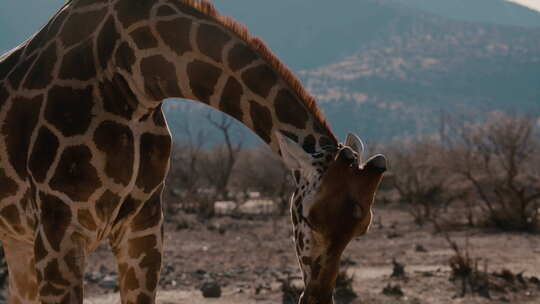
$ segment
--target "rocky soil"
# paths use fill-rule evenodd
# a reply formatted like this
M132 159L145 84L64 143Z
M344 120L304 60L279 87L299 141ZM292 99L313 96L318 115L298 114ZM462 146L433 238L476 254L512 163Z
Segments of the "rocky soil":
M435 234L432 226L417 227L406 212L393 206L376 209L376 221L367 235L352 242L345 253L344 268L348 277L352 277L352 290L358 296L341 303L424 303L428 304L540 303L540 236L517 233L505 233L480 229L466 229L459 225L451 227L450 236L463 250L468 240L469 255L477 264L482 273L487 273L487 290L478 290L461 298L461 283L460 279L450 280L451 272L449 261L455 254L442 234ZM158 303L283 303L283 282L290 282L292 286L301 285L291 237L291 225L287 217L268 220L219 218L201 222L191 215L179 215L168 218L166 229L166 249ZM86 303L99 304L117 303L115 264L107 246L103 245L89 258L86 279ZM200 288L210 283L219 286L220 292L219 298L204 298ZM392 276L396 263L404 266L402 275Z

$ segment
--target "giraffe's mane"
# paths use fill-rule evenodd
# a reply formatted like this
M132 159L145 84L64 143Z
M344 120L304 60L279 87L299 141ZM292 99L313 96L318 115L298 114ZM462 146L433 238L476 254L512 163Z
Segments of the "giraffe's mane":
M229 17L221 15L209 1L205 0L180 0L183 4L187 5L208 16L237 35L241 39L257 52L260 57L269 64L272 69L280 75L285 82L291 87L309 112L310 111L314 117L328 132L328 134L337 146L338 141L331 129L322 112L318 106L314 97L306 91L304 87L300 81L293 73L270 49L263 40L250 34L246 26Z

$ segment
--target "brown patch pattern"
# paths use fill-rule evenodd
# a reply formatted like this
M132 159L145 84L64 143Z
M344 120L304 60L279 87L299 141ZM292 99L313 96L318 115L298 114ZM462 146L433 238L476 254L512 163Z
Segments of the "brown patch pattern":
M71 222L72 214L68 205L55 196L40 192L41 208L41 225L43 225L43 230L50 245L54 250L59 251L61 242L63 239L67 229ZM41 260L37 257L38 260Z
M54 175L50 181L50 185L52 189L62 192L69 196L73 201L87 201L88 199L95 190L101 186L101 182L97 176L97 172L90 162L92 155L90 149L86 146L80 145L66 148L62 154Z
M302 146L305 151L312 154L316 152L316 140L314 136L312 135L308 135L304 140L303 144Z
M6 104L7 100L9 97L9 93L6 88L5 89L4 83L0 83L0 111L5 104Z
M18 49L14 50L8 55L0 60L0 79L5 79L5 78L15 67L19 61L19 58L20 60L23 49L24 48L19 47Z
M192 25L192 21L187 18L178 18L168 21L159 21L156 25L156 29L163 40L168 47L180 56L187 52L192 50L189 37L190 29Z
M137 302L135 303L142 304L149 304L153 302L151 298L150 297L146 295L141 293L142 294L139 294L137 298Z
M41 234L38 234L34 242L34 251L36 262L38 262L45 258L47 256L48 252L45 247L43 239Z
M0 215L17 234L23 234L25 231L20 215L20 213L16 205L8 205L0 211Z
M136 182L137 186L147 192L154 190L161 182L165 177L168 168L168 164L171 148L171 140L170 136L150 134L151 133L144 133L140 139L140 158L141 158L139 170Z
M148 235L146 236L140 237L132 239L128 241L128 250L129 256L133 259L137 259L142 255L148 250L153 248L156 247L157 243L156 236L154 235Z
M281 122L289 124L294 126L300 129L304 129L309 118L308 114L306 110L302 104L294 97L290 91L286 89L281 89L278 93L275 99L275 111L278 118Z
M248 65L254 61L258 58L257 54L245 44L236 44L230 51L228 55L228 64L231 70L236 71L243 68Z
M136 211L138 210L142 203L141 201L137 200L130 196L128 196L124 201L121 206L117 216L115 220L115 225L125 219L135 214Z
M250 101L250 113L253 123L254 131L267 143L271 142L271 132L273 125L272 118L270 110L254 101Z
M64 55L61 66L59 76L62 79L75 79L84 81L92 78L96 76L96 68L94 64L93 47L93 43L91 39L88 39L74 48Z
M297 143L298 143L299 140L298 135L294 134L294 133L283 130L280 130L281 133L286 136L290 139Z
M107 9L102 9L98 10L81 13L73 12L69 17L62 28L60 35L65 47L68 47L85 39L89 36L94 33L105 16L107 12Z
M102 99L103 107L107 112L117 115L131 121L133 113L138 106L138 102L137 98L132 91L123 76L116 73L111 81L106 80L101 83L99 87L100 93Z
M218 80L222 72L218 67L202 61L196 60L188 64L187 69L190 85L192 91L196 98L200 101L208 104L210 97L214 94L214 90Z
M115 54L115 61L117 66L129 72L130 74L132 71L132 67L134 64L136 60L135 54L133 50L129 45L127 42L122 42L118 48Z
M40 95L32 99L18 98L13 99L12 106L6 116L2 129L3 134L5 134L5 143L9 161L16 171L19 176L24 179L27 175L26 169L28 154L30 137L35 128L38 118L43 96Z
M218 27L213 25L205 24L201 24L198 29L196 38L198 47L201 52L211 58L218 63L222 63L222 54L225 46L228 41L230 41L231 37Z
M18 184L12 179L7 176L3 168L0 168L0 200L10 196L15 195L18 189Z
M174 64L168 61L164 57L157 55L148 57L141 60L141 72L144 78L146 94L156 100L162 100L168 97L182 97L182 94L178 85L178 80L176 76L176 70Z
M58 286L69 286L70 282L68 281L63 277L59 267L58 260L56 259L52 259L47 265L44 271L44 280L48 282L52 283Z
M70 271L76 278L80 278L83 274L82 267L81 267L84 263L84 256L82 255L81 248L76 248L71 250L65 255L64 260L66 263Z
M105 173L115 182L124 185L128 185L133 173L134 151L134 140L132 132L130 128L124 125L111 121L104 121L99 125L94 134L94 140L98 149L105 153Z
M44 45L45 40L47 36L47 27L44 27L44 28L40 30L34 35L29 39L29 42L25 49L25 54L26 56L30 54L36 50Z
M63 136L71 136L83 134L87 131L92 119L93 95L93 88L90 86L84 89L74 89L70 87L65 87L55 86L49 91L47 104L44 115L46 120L62 132Z
M161 104L153 111L152 118L153 120L155 125L158 126L164 127L166 126L166 122L164 114L162 110L162 104Z
M154 48L158 46L158 42L149 28L144 26L145 27L142 27L138 28L130 33L130 35L137 46L138 48L142 50L147 49Z
M334 147L333 142L329 137L323 136L319 138L319 143L321 147Z
M123 290L127 291L134 290L138 289L140 286L134 269L130 268L123 276L124 277L123 284Z
M239 81L235 78L231 76L228 80L225 86L221 95L221 100L219 106L220 110L232 116L238 120L242 122L243 113L241 107L241 98L243 94L243 90L242 86Z
M106 68L109 61L112 56L115 46L119 40L120 36L116 28L114 19L111 15L105 23L102 29L97 38L97 53L100 64L102 69Z
M250 68L241 74L242 80L251 91L256 94L264 98L267 97L272 87L276 85L278 79L276 74L272 70L269 66L265 65L260 65L255 67Z
M140 231L148 228L157 226L162 218L161 199L161 190L157 190L159 191L155 191L151 198L146 202L138 213L133 219L131 226L133 232Z
M30 71L25 81L24 87L30 89L43 89L52 81L53 75L51 74L54 68L55 64L57 60L56 47L56 43L52 43L49 47L42 52Z
M11 85L14 89L18 89L19 86L24 77L25 76L37 57L37 54L35 54L31 56L26 58L22 62L17 65L13 71L9 74L8 78L11 84Z
M161 5L157 10L157 11L156 15L160 17L173 15L176 14L176 11L169 6L167 5Z
M141 261L140 266L146 269L146 286L148 290L155 290L159 276L159 271L161 266L162 256L161 252L155 248L154 249L148 250L146 254Z
M33 150L31 154L29 164L29 168L33 177L39 182L43 182L45 180L47 172L48 172L54 160L59 146L59 142L56 136L46 127L42 126L38 132L38 136L33 146Z
M168 3L174 5L181 13L191 16L189 17L194 17L195 19L208 20L210 19L208 15L193 7L189 5L189 4L182 0L169 0Z
M107 189L96 202L95 210L97 215L101 222L106 223L110 222L112 216L114 211L119 206L121 198L117 195Z
M145 20L149 18L151 8L155 5L156 1L152 0L139 0L135 1L131 0L119 0L114 8L117 13L117 17L122 24L124 28L126 28L137 22L141 20Z
M69 14L69 10L61 10L52 18L47 27L47 34L45 38L44 37L43 45L44 45L52 40L57 38L57 35L65 22Z
M95 231L97 229L97 225L94 219L92 214L89 210L83 209L82 209L78 211L77 216L78 222L85 228L91 231Z
M327 131L327 135L332 140L334 148L338 143L338 141L331 131L324 118L324 116L318 107L315 100L304 88L299 80L272 52L260 39L252 36L244 26L236 22L230 18L221 16L214 8L210 2L202 0L182 0L181 2L177 0L170 0L171 3L176 3L179 9L182 7L188 7L192 10L196 11L195 15L201 15L206 18L218 23L227 28L241 39L258 55L255 56L266 62L270 67L270 69L277 73L284 81L304 105L307 110L311 113L313 117L323 125Z

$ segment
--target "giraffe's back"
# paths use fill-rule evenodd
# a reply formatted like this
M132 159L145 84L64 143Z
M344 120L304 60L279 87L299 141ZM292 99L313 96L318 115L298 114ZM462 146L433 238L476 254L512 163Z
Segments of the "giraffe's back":
M65 81L57 74L53 75L45 83L43 73L30 68L28 62L39 61L41 54L22 56L23 50L31 44L31 40L0 59L0 151L0 240L7 237L32 242L36 224L40 222L37 214L50 213L57 219L49 229L51 234L58 234L69 225L75 225L84 232L92 248L110 233L114 225L131 216L160 188L168 169L171 144L171 138L160 107L142 110L137 107L137 97L133 95L125 96L126 80L120 75L107 76L99 75L83 81ZM47 65L54 66L59 59L46 53Z

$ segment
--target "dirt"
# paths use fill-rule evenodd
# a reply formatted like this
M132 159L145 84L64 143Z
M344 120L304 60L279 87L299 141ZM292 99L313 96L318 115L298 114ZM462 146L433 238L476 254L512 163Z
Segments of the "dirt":
M452 238L464 249L468 240L470 255L478 259L479 268L489 273L501 271L507 269L516 274L522 272L527 284L513 283L498 279L490 291L491 299L478 295L460 296L460 281L450 281L451 271L448 261L454 255L443 235L434 233L432 225L417 226L406 212L395 207L385 207L375 210L376 220L368 234L353 241L344 254L347 273L353 277L353 290L359 296L350 303L424 303L428 304L459 303L475 304L500 303L540 303L540 285L529 281L531 277L540 277L540 236L520 233L506 233L477 228L465 230L463 226L455 227L449 232ZM281 282L287 279L300 279L300 274L293 248L291 226L288 217L275 218L271 220L218 218L199 222L193 215L168 216L165 235L166 247L158 303L282 303ZM88 260L87 271L95 273L110 273L114 278L115 263L107 245L102 245ZM113 288L101 288L98 282L87 282L85 291L88 304L100 304L119 303L119 297ZM202 283L209 280L217 281L222 287L222 296L217 299L204 299L199 289ZM398 278L391 277L394 259L405 266L405 277ZM397 286L403 292L402 296L387 295L382 292L385 287Z

